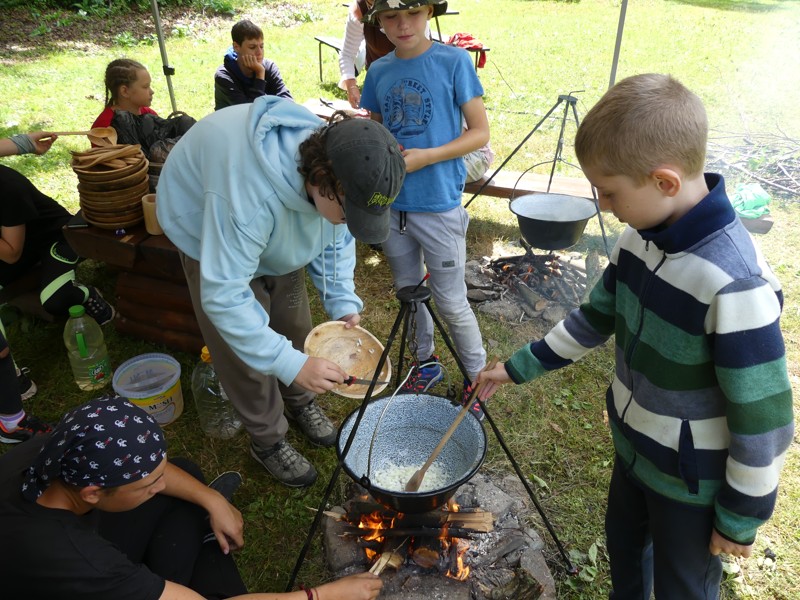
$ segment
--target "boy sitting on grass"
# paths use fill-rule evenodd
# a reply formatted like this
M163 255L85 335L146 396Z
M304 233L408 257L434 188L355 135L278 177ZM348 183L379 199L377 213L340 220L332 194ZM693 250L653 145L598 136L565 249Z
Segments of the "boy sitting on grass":
M573 362L615 335L616 373L605 398L616 455L607 504L606 531L614 599L649 598L653 587L657 598L705 599L718 597L722 571L719 553L748 558L758 529L773 513L780 471L793 434L792 398L779 322L783 298L779 284L731 206L720 174L703 174L708 126L701 99L667 75L645 74L624 79L604 95L580 125L575 141L576 155L588 179L598 189L600 205L628 225L617 243L609 265L584 306L574 310L542 339L518 350L507 362L481 374L478 380L487 382L480 399L488 399L500 384L525 382Z
M215 110L238 104L250 103L260 96L271 95L292 99L291 93L284 83L277 65L272 61L264 58L264 39L262 30L249 20L245 19L236 23L231 29L232 46L225 55L223 66L219 67L215 74Z

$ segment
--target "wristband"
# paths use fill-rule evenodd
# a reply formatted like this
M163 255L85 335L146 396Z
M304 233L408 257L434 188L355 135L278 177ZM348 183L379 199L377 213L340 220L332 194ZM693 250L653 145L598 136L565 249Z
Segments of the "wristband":
M307 596L307 600L315 600L314 595L314 588L308 588L303 585L300 585L299 588L305 592Z
M25 134L16 134L9 137L9 139L16 145L19 155L26 154L30 154L35 153L36 149L33 143L29 137Z

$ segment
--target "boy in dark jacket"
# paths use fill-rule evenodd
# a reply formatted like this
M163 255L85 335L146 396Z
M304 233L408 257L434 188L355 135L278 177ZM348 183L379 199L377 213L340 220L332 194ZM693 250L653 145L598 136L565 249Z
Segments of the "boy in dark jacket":
M793 435L792 399L779 320L783 301L782 288L729 203L721 175L703 173L708 126L701 99L667 75L645 74L627 78L608 91L586 116L576 136L576 154L588 179L598 190L600 204L628 226L615 246L610 263L585 304L573 311L541 340L522 347L506 363L479 375L487 383L480 397L486 400L501 383L522 383L573 362L615 335L616 370L605 398L616 455L607 504L606 531L614 599L649 598L653 589L657 598L705 599L718 597L721 578L721 551L735 557L750 557L757 530L773 513L780 471Z
M292 99L291 93L284 83L277 65L264 57L264 43L262 30L248 19L236 23L231 29L232 46L225 55L223 64L215 74L215 110L238 104L250 103L259 96L270 95Z

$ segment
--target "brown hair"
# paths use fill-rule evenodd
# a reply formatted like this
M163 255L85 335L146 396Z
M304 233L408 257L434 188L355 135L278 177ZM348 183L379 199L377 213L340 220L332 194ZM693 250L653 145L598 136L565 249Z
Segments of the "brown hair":
M109 63L106 68L104 81L106 90L105 95L105 106L109 107L117 103L117 97L120 88L124 85L129 86L136 81L140 70L148 70L142 64L132 59L123 58L117 59Z
M328 132L335 124L352 118L349 114L343 111L336 111L330 117L327 125L320 128L300 144L299 148L300 160L298 171L304 178L304 180L314 186L318 186L321 195L325 197L337 196L341 198L345 195L342 186L335 174L327 153L326 145Z
M234 24L231 30L232 41L239 45L241 45L246 39L263 39L263 33L261 28L248 19L243 19Z
M671 165L681 168L687 177L703 173L708 131L707 116L701 100L672 76L659 74L642 74L626 78L607 91L588 113L578 129L575 141L576 156L583 167L597 168L607 176L626 175L640 185L654 169L664 165Z

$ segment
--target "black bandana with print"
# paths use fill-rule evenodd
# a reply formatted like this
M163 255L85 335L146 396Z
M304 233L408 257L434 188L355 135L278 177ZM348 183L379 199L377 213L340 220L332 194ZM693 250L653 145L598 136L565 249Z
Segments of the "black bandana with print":
M66 413L42 448L22 484L23 497L34 502L54 480L60 479L66 483L80 487L97 486L104 488L117 487L146 478L166 458L166 443L160 425L147 413L118 395L97 398Z

